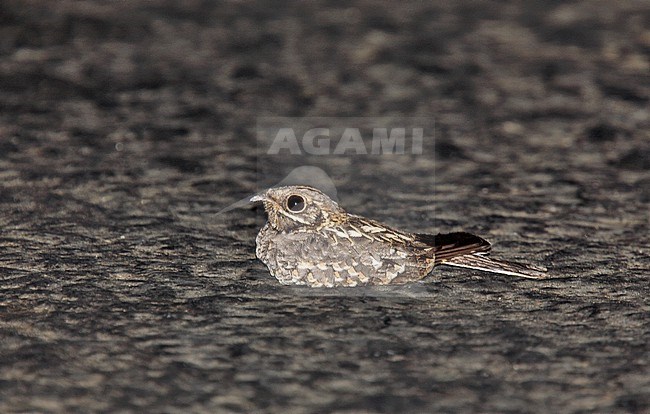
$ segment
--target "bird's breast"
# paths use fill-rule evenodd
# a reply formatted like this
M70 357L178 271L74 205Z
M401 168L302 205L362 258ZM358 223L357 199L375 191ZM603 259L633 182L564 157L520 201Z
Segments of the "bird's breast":
M257 255L267 266L272 274L283 284L309 285L314 287L353 286L373 284L388 284L396 280L418 280L428 273L421 262L408 250L397 245L365 236L357 230L334 227L326 229L289 232L279 232L266 225L257 237Z

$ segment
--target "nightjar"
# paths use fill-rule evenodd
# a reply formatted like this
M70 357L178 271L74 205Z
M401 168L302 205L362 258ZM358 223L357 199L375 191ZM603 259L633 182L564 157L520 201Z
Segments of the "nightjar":
M287 186L272 188L252 197L250 202L262 202L268 216L268 221L256 237L256 255L282 284L305 285L313 287L327 287L398 284L420 280L429 274L436 265L449 265L535 279L545 278L544 269L486 257L491 246L488 241L466 232L433 235L403 232L373 220L348 213L329 197L315 188L304 186Z

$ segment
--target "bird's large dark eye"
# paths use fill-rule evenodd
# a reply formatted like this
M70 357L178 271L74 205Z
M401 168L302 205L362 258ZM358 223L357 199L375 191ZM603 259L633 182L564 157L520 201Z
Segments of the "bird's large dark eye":
M288 197L287 202L287 208L291 211L297 213L302 212L305 208L305 202L304 198L298 195L292 195Z

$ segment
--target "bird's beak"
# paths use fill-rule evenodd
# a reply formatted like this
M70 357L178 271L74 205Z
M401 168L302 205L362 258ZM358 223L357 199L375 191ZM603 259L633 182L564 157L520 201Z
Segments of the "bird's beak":
M266 196L263 194L257 194L252 197L251 197L249 201L252 202L262 202L267 200Z

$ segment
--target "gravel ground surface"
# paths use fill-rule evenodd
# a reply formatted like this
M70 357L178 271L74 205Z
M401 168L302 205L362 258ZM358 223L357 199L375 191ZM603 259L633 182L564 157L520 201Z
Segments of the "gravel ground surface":
M646 1L454 2L234 2L133 0L128 2L5 0L0 7L0 412L411 413L438 412L650 412L650 7ZM493 241L495 256L547 266L554 280L534 281L441 267L421 283L399 287L328 290L280 286L254 255L254 238L265 220L261 210L250 205L219 214L221 209L260 189L269 171L286 174L277 158L260 157L255 125L268 116L386 117L435 119L435 151L418 155L323 157L318 165L334 179L340 202L347 209L409 230L423 232L472 231Z

